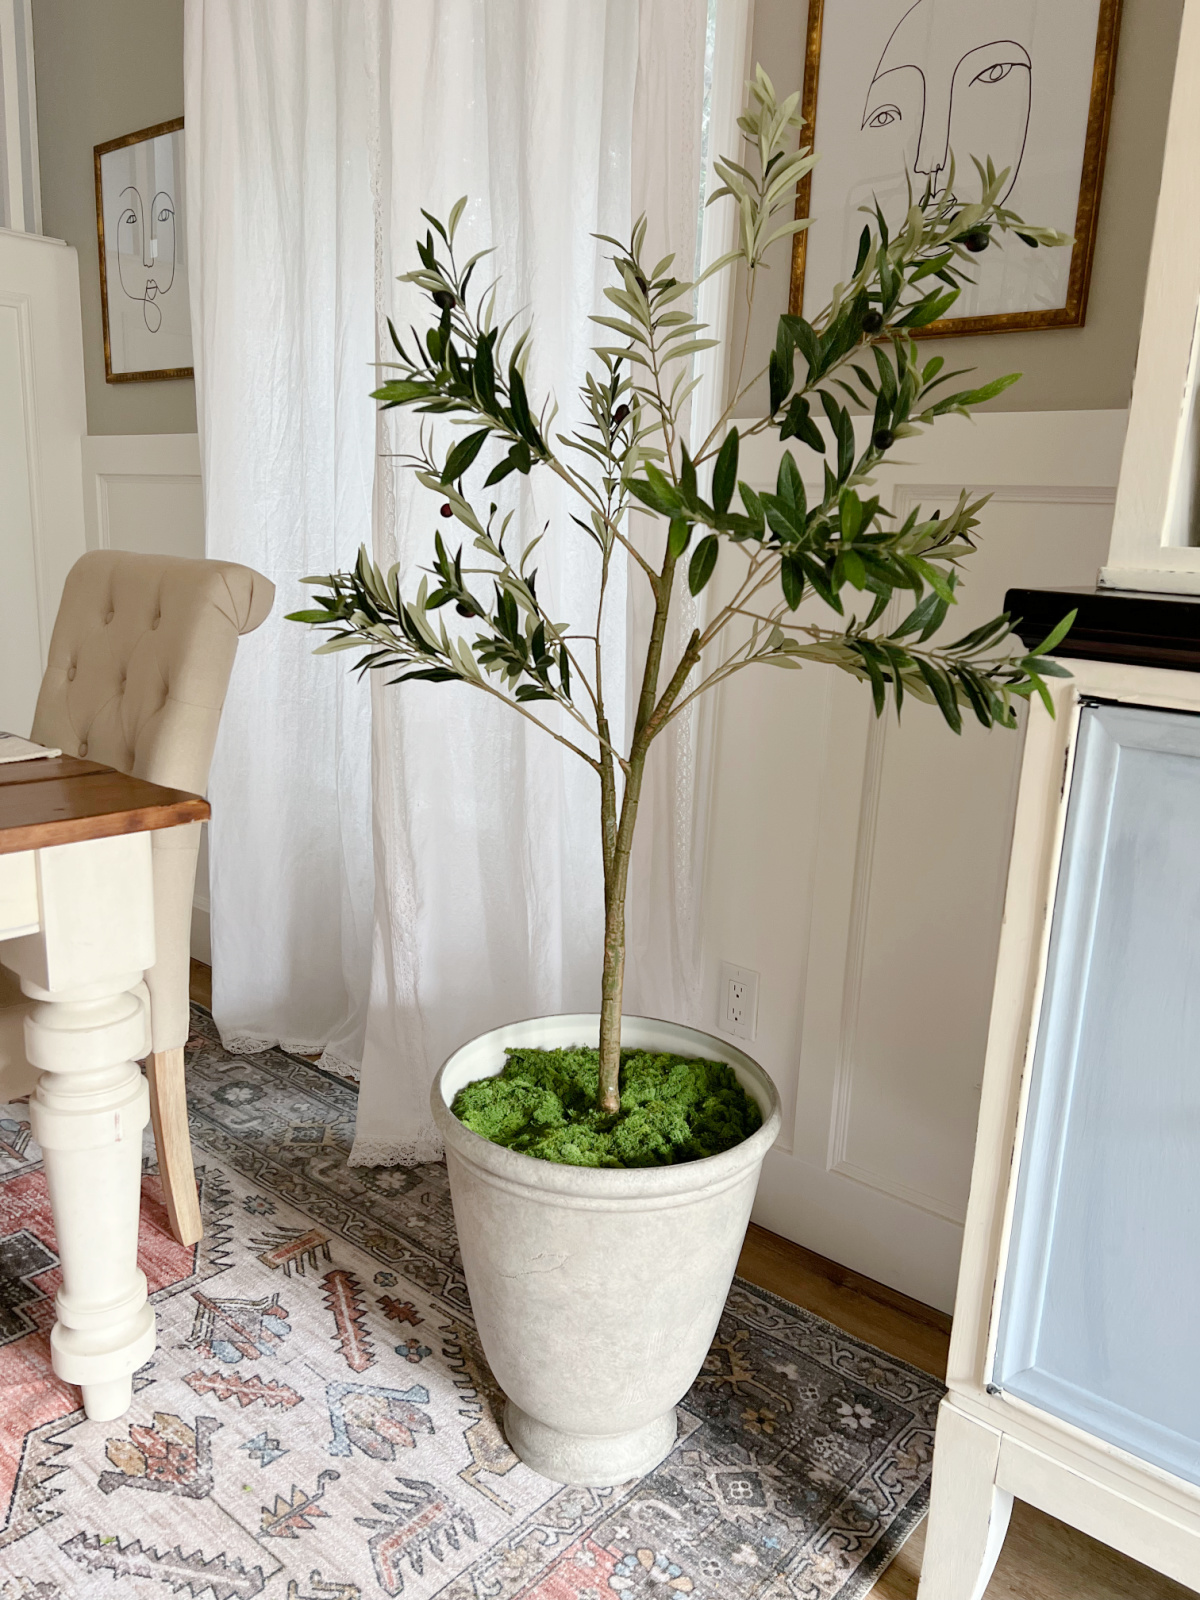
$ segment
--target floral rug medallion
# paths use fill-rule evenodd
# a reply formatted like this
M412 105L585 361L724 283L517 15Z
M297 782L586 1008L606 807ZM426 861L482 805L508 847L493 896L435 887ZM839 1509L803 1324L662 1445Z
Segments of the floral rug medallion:
M48 1336L59 1272L40 1158L23 1105L0 1107L0 1600L163 1600L170 1594L217 1600L353 1600L402 1595L408 1600L656 1600L858 1600L926 1511L939 1383L805 1312L737 1279L704 1370L679 1408L679 1439L669 1458L649 1476L610 1490L567 1489L540 1478L515 1459L498 1424L503 1403L478 1346L460 1265L444 1166L348 1168L356 1101L353 1087L278 1049L241 1059L222 1049L209 1016L196 1009L188 1054L189 1101L206 1236L195 1250L171 1241L151 1157L145 1173L141 1255L158 1313L157 1354L136 1377L133 1407L118 1423L90 1423L50 1368Z

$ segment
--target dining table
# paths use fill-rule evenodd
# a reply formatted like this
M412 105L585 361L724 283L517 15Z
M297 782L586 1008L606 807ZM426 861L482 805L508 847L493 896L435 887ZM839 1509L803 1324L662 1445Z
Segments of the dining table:
M149 1053L149 1006L143 976L155 963L154 886L151 842L154 831L207 819L210 806L199 796L153 784L93 761L62 755L0 763L0 963L18 978L24 999L24 1051L40 1075L28 1105L32 1133L41 1149L61 1271L50 1344L53 1369L62 1380L79 1386L88 1418L111 1421L130 1407L133 1374L155 1350L155 1318L137 1256L142 1174L142 1135L150 1116L148 1086L138 1062Z

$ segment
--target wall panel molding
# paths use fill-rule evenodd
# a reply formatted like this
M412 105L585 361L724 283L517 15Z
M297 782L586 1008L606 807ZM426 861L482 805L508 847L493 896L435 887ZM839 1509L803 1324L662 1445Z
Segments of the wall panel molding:
M788 851L768 829L759 844L719 836L721 903L707 909L710 945L760 951L759 1057L795 1110L793 1150L778 1147L768 1156L754 1216L762 1225L945 1310L953 1304L992 980L1019 746L967 724L961 741L918 708L877 722L862 686L839 673L788 673L786 697L767 683L739 692L736 715L723 718L719 756L721 816L736 823L753 795L787 821ZM902 518L914 503L943 506L961 490L993 496L981 515L979 555L964 569L960 634L1001 608L1006 587L1091 583L1104 559L1126 418L1123 412L983 413L905 441L903 463L879 472L875 491ZM758 436L743 441L743 476L755 487L773 487L784 446ZM780 787L785 772L771 753L781 740L794 744L802 786ZM766 852L775 878L742 907L736 886L766 881ZM792 446L798 464L815 478L821 459Z
M204 556L203 501L198 435L192 434L92 435L83 441L84 500L88 548L140 550L198 558Z
M848 1153L853 1113L855 1063L870 908L870 896L886 747L893 720L889 715L872 721L867 740L859 834L854 871L841 1032L834 1081L828 1169L961 1226L965 1219L965 1195L960 1203L909 1185L854 1161ZM993 503L1038 506L1111 506L1116 494L1111 486L997 485L966 485L972 495L989 494ZM905 484L895 495L896 512L902 519L914 504L953 504L963 484ZM887 626L897 608L894 603L880 625Z
M198 435L173 433L154 435L91 435L83 440L83 495L88 549L124 549L202 559L205 554L204 510ZM192 952L196 958L211 964L207 839L207 825L202 830L192 917Z

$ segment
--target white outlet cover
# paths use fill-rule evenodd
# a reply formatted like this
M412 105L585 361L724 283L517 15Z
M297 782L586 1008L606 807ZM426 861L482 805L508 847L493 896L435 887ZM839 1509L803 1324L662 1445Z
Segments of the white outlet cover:
M719 1030L729 1036L752 1041L756 1038L760 974L755 971L724 962L720 966L720 979L717 1010L717 1023Z

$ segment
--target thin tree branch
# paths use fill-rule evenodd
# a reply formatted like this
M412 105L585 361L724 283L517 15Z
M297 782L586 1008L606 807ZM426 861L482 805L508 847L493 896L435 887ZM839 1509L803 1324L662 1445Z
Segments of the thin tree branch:
M523 705L490 684L477 679L461 678L461 682L484 691L519 713L528 721L574 753L595 771L600 772L600 763L598 759L589 755L572 741L550 728Z

